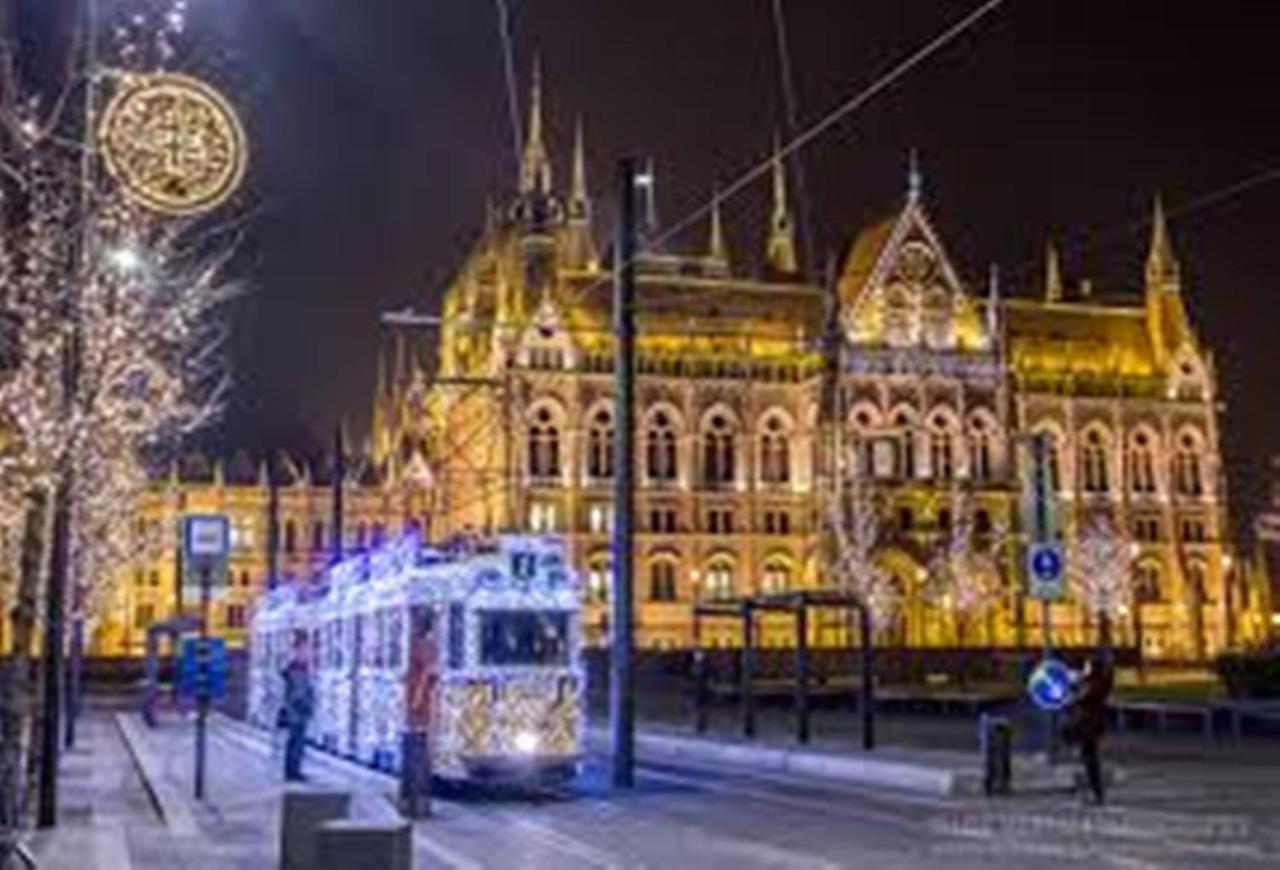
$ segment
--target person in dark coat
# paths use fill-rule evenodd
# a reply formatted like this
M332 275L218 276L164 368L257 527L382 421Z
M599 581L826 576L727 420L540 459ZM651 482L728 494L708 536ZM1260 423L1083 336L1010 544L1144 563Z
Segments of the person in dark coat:
M304 781L301 771L308 725L314 710L314 691L310 671L304 649L300 646L292 659L282 672L284 688L281 716L287 735L284 757L286 781Z
M1097 804L1101 805L1106 801L1100 755L1100 742L1105 730L1107 705L1114 683L1113 672L1109 664L1101 658L1093 658L1086 662L1076 686L1072 702L1068 736L1079 745L1081 758L1089 787Z

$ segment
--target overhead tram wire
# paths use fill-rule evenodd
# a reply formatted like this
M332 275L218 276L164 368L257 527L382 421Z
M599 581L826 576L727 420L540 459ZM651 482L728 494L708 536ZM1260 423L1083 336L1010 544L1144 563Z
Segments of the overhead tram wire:
M985 0L966 15L900 61L865 88L830 111L761 162L744 173L702 205L648 239L637 252L637 256L652 252L708 216L717 203L722 204L771 172L776 160L784 160L805 147L901 79L934 54L954 41L1004 5L1009 0ZM604 277L580 289L579 298L611 281L612 277Z
M520 172L523 148L518 89L516 80L513 39L511 29L511 19L508 0L495 0L497 19L504 71L504 76L512 137L513 153L517 176Z
M1274 165L1237 181L1209 191L1191 199L1181 207L1165 210L1166 219L1171 220L1182 218L1235 198L1254 189L1273 182L1280 181L1280 165ZM1150 230L1153 220L1149 218L1114 224L1094 234L1072 249L1076 253L1091 251L1120 239L1130 234ZM1009 270L1009 274L1023 276L1043 266L1042 259L1028 259Z

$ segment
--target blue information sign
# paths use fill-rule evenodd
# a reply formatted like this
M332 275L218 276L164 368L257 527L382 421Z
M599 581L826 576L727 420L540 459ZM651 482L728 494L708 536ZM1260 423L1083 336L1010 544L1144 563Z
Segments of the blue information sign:
M222 698L226 691L227 665L225 642L220 638L210 638L202 641L198 638L185 638L182 643L178 674L179 693L190 698L204 690L210 698Z
M1070 668L1060 660L1050 657L1042 660L1033 672L1028 681L1027 689L1029 697L1038 708L1045 711L1057 711L1066 706L1071 697L1074 677Z

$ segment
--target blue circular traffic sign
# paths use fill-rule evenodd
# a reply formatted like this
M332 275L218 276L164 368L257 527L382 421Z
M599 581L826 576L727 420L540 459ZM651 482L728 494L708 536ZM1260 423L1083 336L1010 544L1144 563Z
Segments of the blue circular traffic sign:
M1057 550L1051 547L1041 547L1033 554L1031 562L1032 570L1038 580L1045 582L1053 582L1062 576L1062 559Z
M1056 711L1065 707L1070 699L1074 676L1070 668L1060 660L1047 657L1038 664L1028 681L1027 690L1031 701L1041 710Z

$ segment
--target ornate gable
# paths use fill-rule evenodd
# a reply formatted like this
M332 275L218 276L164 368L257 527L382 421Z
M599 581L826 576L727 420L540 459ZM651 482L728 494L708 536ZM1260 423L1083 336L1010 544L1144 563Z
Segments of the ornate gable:
M978 306L965 290L924 210L917 202L909 202L896 219L883 222L864 231L854 244L840 281L841 316L847 339L855 344L948 351L987 349L991 342Z

